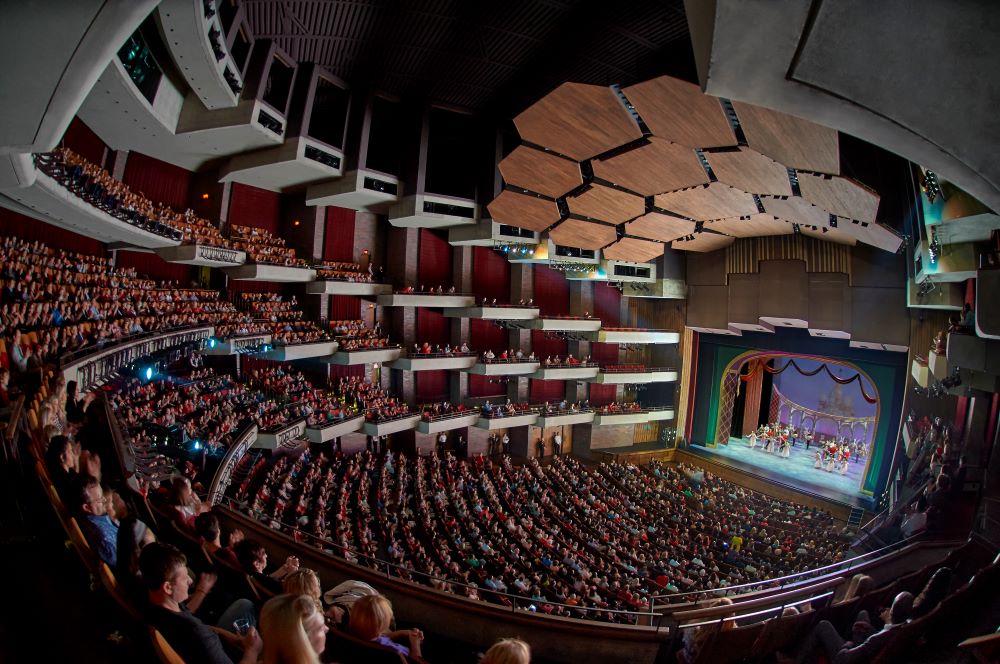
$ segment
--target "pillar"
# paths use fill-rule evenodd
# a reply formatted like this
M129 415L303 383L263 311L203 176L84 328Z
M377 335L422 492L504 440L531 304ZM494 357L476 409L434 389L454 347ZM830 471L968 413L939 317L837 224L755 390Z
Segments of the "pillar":
M471 246L455 246L452 251L453 260L452 271L453 284L458 292L465 293L472 293L472 285L473 254ZM459 371L450 371L449 376L449 400L453 403L459 404L464 402L468 395L468 373ZM450 320L450 342L453 348L460 348L462 343L469 341L470 323L469 318L455 318Z

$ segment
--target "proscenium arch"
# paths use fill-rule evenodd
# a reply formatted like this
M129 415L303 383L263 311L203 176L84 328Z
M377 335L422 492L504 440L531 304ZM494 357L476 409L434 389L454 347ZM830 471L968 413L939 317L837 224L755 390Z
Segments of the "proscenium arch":
M727 375L739 375L745 364L756 359L801 358L846 367L864 377L875 392L876 402L876 411L870 430L871 442L872 446L880 418L883 400L877 384L871 377L869 373L852 362L816 355L797 353L787 353L779 351L750 350L736 356L721 370L719 389L719 394L725 395ZM714 432L719 432L723 422L729 422L732 417L733 400L723 398L716 417ZM806 416L802 420L813 419L810 430L814 431L819 420L831 419L839 430L840 422L833 418L827 418ZM867 476L874 454L869 454L866 459L862 478ZM707 447L716 447L716 434L708 437Z

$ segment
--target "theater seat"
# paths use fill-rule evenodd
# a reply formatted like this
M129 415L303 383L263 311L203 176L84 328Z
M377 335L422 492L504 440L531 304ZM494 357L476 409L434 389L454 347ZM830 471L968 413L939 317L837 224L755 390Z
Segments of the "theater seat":
M364 662L368 664L404 664L409 660L400 653L391 648L360 639L348 633L332 627L328 635L328 641L326 650L336 661L351 662Z
M159 631L154 628L150 627L150 634L154 649L159 659L162 664L186 664L185 662L170 645Z

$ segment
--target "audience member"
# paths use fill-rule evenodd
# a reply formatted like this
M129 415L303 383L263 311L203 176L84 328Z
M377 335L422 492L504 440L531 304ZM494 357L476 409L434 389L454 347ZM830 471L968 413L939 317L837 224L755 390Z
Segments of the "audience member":
M392 648L406 657L421 658L421 646L425 636L420 629L413 629L389 631L394 619L391 603L383 595L370 595L357 600L352 608L349 629L358 638ZM408 647L395 642L396 638L406 638L409 643Z
M319 657L326 647L326 636L329 629L313 598L305 595L283 594L272 598L263 605L260 618L260 629L263 642L262 664L319 664Z

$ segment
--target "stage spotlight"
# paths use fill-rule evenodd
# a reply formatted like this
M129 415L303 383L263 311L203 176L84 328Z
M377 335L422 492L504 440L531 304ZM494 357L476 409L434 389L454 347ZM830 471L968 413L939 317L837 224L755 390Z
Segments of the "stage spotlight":
M143 377L148 381L151 380L154 374L154 367L150 366L144 369L142 373Z
M213 337L214 338L210 338L208 344L210 349L211 348L215 348L217 344L217 340Z

